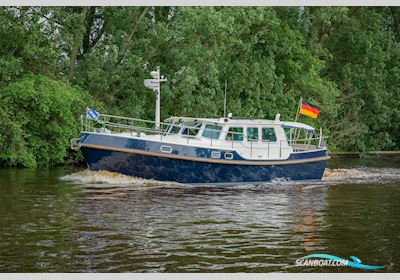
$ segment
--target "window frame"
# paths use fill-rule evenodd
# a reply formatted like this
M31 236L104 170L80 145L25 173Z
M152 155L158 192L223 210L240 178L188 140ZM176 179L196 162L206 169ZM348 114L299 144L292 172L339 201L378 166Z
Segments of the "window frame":
M258 126L250 126L246 127L246 138L248 142L258 142L260 138L260 127ZM256 129L257 133L257 138L255 139L250 139L249 136L249 129Z
M224 155L224 159L231 160L233 160L233 153L229 152L225 152Z
M261 127L261 141L264 142L276 143L278 140L277 141L276 131L275 127L268 127L265 126ZM263 135L264 137L263 130L266 129L272 129L275 140L273 141L265 139L264 139Z
M221 152L219 151L212 151L211 154L211 158L218 159L221 157Z
M217 124L215 124L205 123L204 127L201 130L201 137L209 139L217 140L220 138L221 134L223 131L223 127ZM218 134L217 135L217 137L213 137L205 136L204 133L210 133L211 135L214 133ZM207 130L207 127L207 126L211 126L214 127L215 128L208 128L211 130ZM214 129L216 128L215 127L220 128L218 129Z
M226 134L225 140L227 141L242 142L243 142L245 137L244 138L244 134L245 128L242 126L229 126L227 131ZM242 132L230 131L233 128L237 128L242 129ZM241 137L241 140L235 140L233 139L235 134L238 135ZM228 140L229 135L233 138L229 139ZM240 134L236 134L237 133L242 133Z
M188 125L188 123L190 124L190 122L186 122L186 125L185 122L182 122L182 127L179 133L182 137L185 137L194 138L198 136L202 126L202 122L191 122L194 124L192 125ZM191 131L196 131L196 134L190 134L190 130ZM189 132L189 134L185 133L184 133L187 128Z
M181 121L179 121L175 123L171 123L167 129L167 131L166 135L179 135L181 133L182 129L181 125L182 125L183 122ZM176 132L174 133L171 131L175 128L179 128L180 129Z

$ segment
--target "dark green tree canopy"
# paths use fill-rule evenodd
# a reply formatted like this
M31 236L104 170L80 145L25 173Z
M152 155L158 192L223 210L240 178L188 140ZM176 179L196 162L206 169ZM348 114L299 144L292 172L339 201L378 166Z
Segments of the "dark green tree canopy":
M32 165L62 164L68 157L68 139L77 135L79 114L84 112L86 106L95 106L101 112L153 119L154 95L143 86L143 81L158 64L169 81L162 86L162 119L172 115L215 117L222 116L224 85L228 81L228 111L239 117L272 118L279 112L283 119L290 120L294 118L300 96L321 107L322 112L317 120L304 117L299 121L322 127L329 136L330 149L365 151L400 149L400 8L396 7L0 7L0 117L5 120L0 126L0 161L9 165Z

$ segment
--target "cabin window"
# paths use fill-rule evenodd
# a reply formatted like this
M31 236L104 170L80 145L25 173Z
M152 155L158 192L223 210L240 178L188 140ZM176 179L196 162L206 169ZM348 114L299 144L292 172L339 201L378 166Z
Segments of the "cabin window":
M173 147L169 146L162 145L161 147L160 145L160 150L165 153L170 153L172 152L172 148Z
M222 128L222 127L215 125L213 125L207 124L204 129L203 133L202 134L203 137L214 139L218 139L220 135Z
M169 134L175 134L179 133L179 132L181 128L180 126L172 126L172 127Z
M181 126L182 122L180 121L176 123L170 125L167 130L168 132L168 134L178 134L181 128Z
M262 128L262 139L263 141L276 142L276 136L274 128L271 128L266 127Z
M196 136L200 128L201 124L202 123L194 122L187 122L182 125L186 127L183 129L181 134L183 135Z
M219 158L221 157L221 153L218 151L212 151L211 153L211 157L214 158L218 159Z
M233 154L231 153L225 153L224 155L225 159L233 159Z
M258 132L258 127L248 127L247 130L247 137L248 141L258 141L259 137Z
M243 141L243 128L241 127L230 127L226 137L226 140L241 141Z

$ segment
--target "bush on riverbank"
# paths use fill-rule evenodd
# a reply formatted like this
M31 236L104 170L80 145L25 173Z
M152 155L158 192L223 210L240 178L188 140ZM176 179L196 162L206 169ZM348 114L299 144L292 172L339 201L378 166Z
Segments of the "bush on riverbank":
M69 139L79 136L79 115L84 112L86 107L90 100L90 95L70 85L43 75L27 75L9 85L0 91L1 108L0 115L0 163L10 166L26 166L24 167L55 165L64 163L68 159L74 156L69 149Z
M99 112L145 119L154 119L154 95L143 84L143 80L150 78L149 72L159 65L168 82L162 84L161 119L172 115L198 117L220 117L223 113L225 81L227 81L227 110L237 117L264 118L273 119L278 112L283 120L294 120L300 96L321 108L321 113L316 120L301 115L300 121L323 129L331 151L356 151L366 155L369 151L400 150L400 7L106 7L0 7L0 164L30 166L64 164L70 157L68 138L77 136L79 114L92 104ZM66 100L57 100L69 95Z

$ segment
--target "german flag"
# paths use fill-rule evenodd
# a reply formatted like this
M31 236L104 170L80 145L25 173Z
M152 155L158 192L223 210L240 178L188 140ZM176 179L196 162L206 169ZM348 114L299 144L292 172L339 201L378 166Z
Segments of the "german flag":
M301 101L300 112L299 110L300 114L302 114L308 116L312 118L316 119L318 115L320 112L320 107L316 106L304 101Z

